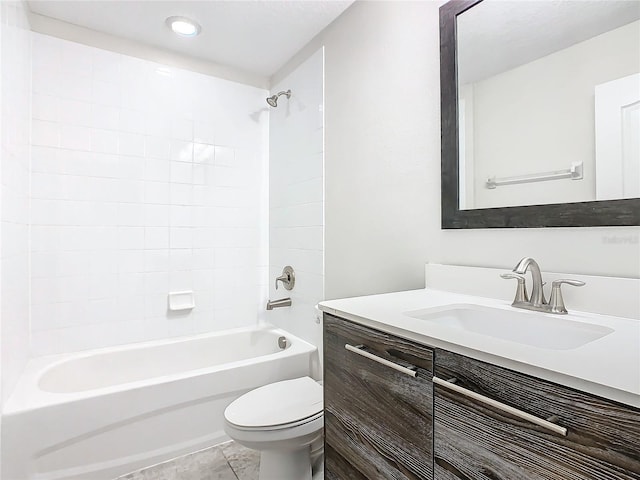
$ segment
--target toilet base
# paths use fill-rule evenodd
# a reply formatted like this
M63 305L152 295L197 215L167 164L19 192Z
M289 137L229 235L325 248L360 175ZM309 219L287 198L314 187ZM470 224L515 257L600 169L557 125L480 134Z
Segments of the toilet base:
M310 452L311 450L309 444L301 449L280 451L276 450L262 450L260 458L260 463L259 480L312 480Z

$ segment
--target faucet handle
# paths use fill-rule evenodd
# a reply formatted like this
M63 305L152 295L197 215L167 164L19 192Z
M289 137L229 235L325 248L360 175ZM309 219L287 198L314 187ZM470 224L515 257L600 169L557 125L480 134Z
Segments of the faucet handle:
M504 273L499 276L504 279L516 279L518 283L516 293L512 305L518 303L518 304L530 301L527 293L525 279L523 276L517 274L509 273Z
M283 286L288 290L292 290L295 284L295 272L291 266L285 266L283 270L281 275L275 279L275 289L278 290L278 282L282 282Z
M585 285L585 282L580 281L576 280L566 279L561 279L552 282L552 289L551 296L549 302L550 308L552 313L563 314L568 313L565 306L561 290L561 284L567 284L573 286L580 287Z
M556 280L552 282L552 288L560 288L561 283L562 284L568 284L573 286L580 287L585 285L585 282L580 281L576 280L566 279L559 279L561 280Z

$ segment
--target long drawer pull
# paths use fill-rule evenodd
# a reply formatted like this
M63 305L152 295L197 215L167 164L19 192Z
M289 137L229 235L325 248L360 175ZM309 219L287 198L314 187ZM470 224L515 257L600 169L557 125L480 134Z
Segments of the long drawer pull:
M498 409L542 427L564 436L567 436L567 429L563 427L525 412L472 391L450 382L434 376L433 382L444 387L468 397Z
M349 344L345 344L345 349L384 365L407 375L414 377L417 375L416 371L406 367L399 365L395 363L363 350L364 346L360 345L356 346L353 346Z

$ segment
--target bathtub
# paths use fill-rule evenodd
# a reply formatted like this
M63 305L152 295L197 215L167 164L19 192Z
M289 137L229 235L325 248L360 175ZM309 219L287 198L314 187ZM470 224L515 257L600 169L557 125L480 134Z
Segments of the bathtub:
M316 347L284 331L268 326L261 326L175 339L136 344L69 355L37 358L30 362L5 407L2 419L2 479L7 480L111 480L119 475L224 441L224 410L231 401L249 390L271 382L309 375L318 357ZM279 347L278 340L282 335L288 339L284 350Z

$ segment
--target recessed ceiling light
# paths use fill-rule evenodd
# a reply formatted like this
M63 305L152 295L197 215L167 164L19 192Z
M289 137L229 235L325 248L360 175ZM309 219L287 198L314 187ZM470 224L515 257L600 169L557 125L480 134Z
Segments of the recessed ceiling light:
M188 37L193 37L199 34L201 29L200 25L196 22L188 18L179 16L174 16L166 18L166 23L173 32L181 36Z

